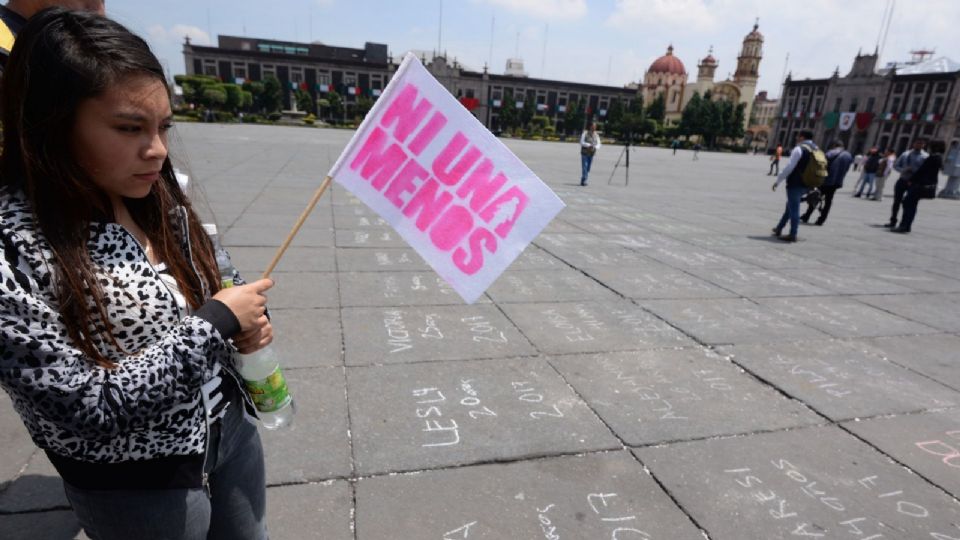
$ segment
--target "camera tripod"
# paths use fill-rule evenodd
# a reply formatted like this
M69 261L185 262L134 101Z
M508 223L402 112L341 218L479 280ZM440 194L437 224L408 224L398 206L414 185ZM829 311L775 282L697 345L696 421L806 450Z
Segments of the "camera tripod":
M615 164L607 184L610 185L619 165L620 167L621 160L624 160L625 176L625 186L629 185L630 148L630 141L628 137L627 142L622 151Z

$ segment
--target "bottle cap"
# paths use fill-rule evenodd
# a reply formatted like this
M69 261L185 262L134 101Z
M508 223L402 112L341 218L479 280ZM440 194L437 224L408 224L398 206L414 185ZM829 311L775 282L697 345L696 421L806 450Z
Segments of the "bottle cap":
M207 235L214 235L218 234L217 228L216 224L210 223L203 223L202 226Z

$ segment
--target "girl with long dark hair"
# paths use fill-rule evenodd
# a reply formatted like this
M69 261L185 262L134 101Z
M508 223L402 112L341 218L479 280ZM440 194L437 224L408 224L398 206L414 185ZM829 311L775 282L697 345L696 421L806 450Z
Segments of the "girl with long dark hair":
M240 385L233 359L235 352L252 353L273 341L264 292L272 286L270 279L222 289L212 244L176 180L167 151L167 135L172 119L168 90L161 66L144 41L119 24L94 14L53 9L34 15L19 34L4 73L2 107L4 136L0 183L0 380L36 444L43 449L62 477L67 497L91 539L265 539L265 485L262 447L252 418L255 412Z

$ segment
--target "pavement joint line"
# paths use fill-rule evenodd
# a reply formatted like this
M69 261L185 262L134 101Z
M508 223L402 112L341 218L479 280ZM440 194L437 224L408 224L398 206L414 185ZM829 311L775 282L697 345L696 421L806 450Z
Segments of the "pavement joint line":
M300 153L300 149L298 147L277 171L270 180L265 183L263 187L239 213L235 219L226 227L223 233L224 234L228 233L257 200L259 200L267 190L273 182L275 182L287 167Z
M726 354L728 361L741 368L746 373L754 377L785 397L805 407L818 416L826 420L826 424L818 424L817 427L832 426L862 442L873 450L926 482L945 494L955 502L960 503L960 499L933 481L866 439L858 435L842 424L849 422L856 422L890 416L907 415L917 415L946 410L954 410L957 408L920 409L912 411L894 413L887 415L879 415L833 420L815 406L793 396L785 389L779 387L735 360L735 354ZM805 428L801 427L775 431L789 431ZM673 441L674 445L681 441Z

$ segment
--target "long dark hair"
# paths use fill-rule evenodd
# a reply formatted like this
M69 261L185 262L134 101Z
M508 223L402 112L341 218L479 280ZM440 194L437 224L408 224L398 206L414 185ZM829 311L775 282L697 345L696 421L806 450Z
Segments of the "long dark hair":
M14 190L22 189L31 204L35 220L52 249L60 314L74 344L101 367L115 366L96 345L102 340L123 351L113 334L104 299L104 292L87 248L91 223L114 220L113 208L106 193L97 187L73 154L71 140L78 106L131 76L150 76L167 86L162 67L144 40L110 19L90 13L53 8L34 14L18 35L4 72L2 97L3 153L0 165L0 185ZM144 199L124 199L134 220L144 230L158 257L166 263L190 306L196 309L204 300L204 291L217 292L219 281L212 246L175 177L169 157L162 165L161 178ZM193 265L168 220L178 205L187 209Z

